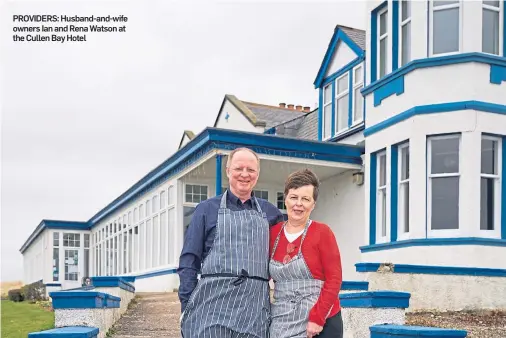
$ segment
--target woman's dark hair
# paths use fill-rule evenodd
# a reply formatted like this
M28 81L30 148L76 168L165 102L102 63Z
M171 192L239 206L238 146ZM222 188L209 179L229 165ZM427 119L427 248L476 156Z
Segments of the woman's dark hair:
M309 169L302 169L295 172L291 173L288 177L285 182L284 196L286 197L290 189L297 189L303 186L310 185L314 186L313 197L315 203L318 197L319 189L319 181L316 175Z

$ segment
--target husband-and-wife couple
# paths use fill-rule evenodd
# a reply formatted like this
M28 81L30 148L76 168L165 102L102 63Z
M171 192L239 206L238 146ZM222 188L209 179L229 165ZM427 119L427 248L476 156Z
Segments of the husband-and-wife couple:
M181 323L181 333L184 338L226 338L245 337L249 338L328 337L343 338L343 325L338 295L342 281L341 261L338 247L333 231L325 224L309 218L318 198L319 180L311 170L305 169L290 174L285 183L284 198L287 215L286 222L280 210L267 201L254 196L253 191L260 173L260 163L258 155L248 148L237 148L229 154L226 167L230 187L222 194L204 201L197 205L186 233L178 270L180 279L179 296L182 308ZM274 295L271 303L269 280L274 281Z

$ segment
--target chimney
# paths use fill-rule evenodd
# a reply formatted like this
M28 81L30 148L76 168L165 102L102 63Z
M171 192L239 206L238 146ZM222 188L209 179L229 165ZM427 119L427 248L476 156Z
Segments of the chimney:
M296 108L297 111L302 111L302 106L301 105L297 105Z
M294 109L294 105L292 104L288 104L287 107L289 109Z
M309 106L305 106L303 109L304 112L310 112L310 107Z
M281 108L285 108L286 104L284 103L279 103L279 107Z

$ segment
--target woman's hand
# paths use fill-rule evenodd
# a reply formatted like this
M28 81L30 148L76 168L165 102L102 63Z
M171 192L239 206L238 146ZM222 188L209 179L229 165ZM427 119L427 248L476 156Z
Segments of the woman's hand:
M311 338L319 334L323 329L323 327L313 322L308 322L307 329L307 336L310 338Z

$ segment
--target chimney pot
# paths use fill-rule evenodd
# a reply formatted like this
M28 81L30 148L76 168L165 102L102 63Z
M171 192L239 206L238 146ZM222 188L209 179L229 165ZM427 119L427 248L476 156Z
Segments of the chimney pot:
M297 105L296 108L297 111L302 111L302 106L301 105Z
M306 106L302 109L306 112L309 112L310 111L310 107L308 106Z
M287 107L289 109L294 109L294 105L292 104L288 104Z
M286 104L284 103L279 103L279 107L284 108L285 108Z

